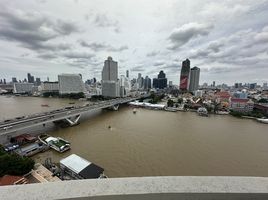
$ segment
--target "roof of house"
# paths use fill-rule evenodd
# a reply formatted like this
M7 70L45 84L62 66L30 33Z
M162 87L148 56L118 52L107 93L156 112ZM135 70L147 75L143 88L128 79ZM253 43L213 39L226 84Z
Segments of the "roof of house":
M250 102L250 99L245 99L235 98L231 98L231 102L234 103L246 103Z
M23 178L22 176L16 176L8 175L4 175L4 176L0 178L0 186L8 185L12 185L19 180Z
M215 95L221 98L229 98L231 96L229 92L227 91L220 91L222 92L217 92Z

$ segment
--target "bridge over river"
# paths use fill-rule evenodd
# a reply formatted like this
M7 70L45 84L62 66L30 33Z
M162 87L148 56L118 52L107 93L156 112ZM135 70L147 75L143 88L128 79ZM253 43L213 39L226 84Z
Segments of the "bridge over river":
M148 97L146 96L141 96L137 97L131 97L111 99L111 100L87 103L83 106L70 106L63 108L47 112L39 113L27 116L21 116L11 119L5 120L0 123L0 136L9 134L10 135L17 133L22 130L28 128L34 127L40 125L46 126L46 124L52 122L57 124L58 123L64 122L70 126L74 126L74 125L78 124L81 114L101 109L105 109L108 108L113 110L117 110L120 104L124 104L138 99Z

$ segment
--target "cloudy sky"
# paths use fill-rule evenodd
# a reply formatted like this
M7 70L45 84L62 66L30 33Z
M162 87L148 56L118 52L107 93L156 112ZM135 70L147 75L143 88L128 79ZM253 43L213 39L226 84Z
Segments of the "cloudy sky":
M136 77L138 73L154 78L161 69L167 74L168 79L178 84L182 60L189 58L191 62L191 67L197 66L201 68L201 83L216 81L216 83L253 82L263 83L268 81L268 0L166 0L45 0L0 0L0 78L11 79L14 75L19 79L26 77L26 73L30 72L35 76L45 79L56 80L59 73L81 73L84 79L96 77L99 81L104 60L111 55L114 60L118 61L120 74L125 74L125 70L129 69L131 77Z

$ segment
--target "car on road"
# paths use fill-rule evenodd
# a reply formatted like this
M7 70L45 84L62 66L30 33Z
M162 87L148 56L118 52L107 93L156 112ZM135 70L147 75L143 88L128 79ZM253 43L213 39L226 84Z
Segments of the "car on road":
M2 128L5 130L7 130L12 128L14 126L7 126Z

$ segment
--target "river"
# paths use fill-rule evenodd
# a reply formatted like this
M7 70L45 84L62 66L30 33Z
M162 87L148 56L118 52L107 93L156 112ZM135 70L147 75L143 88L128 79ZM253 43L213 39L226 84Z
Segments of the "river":
M53 161L57 162L61 159L73 153L82 157L101 166L105 169L105 173L110 177L158 176L255 176L268 176L268 125L259 123L253 120L245 119L241 119L230 116L211 115L210 117L201 117L192 112L172 112L138 109L136 114L133 114L132 109L127 106L121 106L118 111L102 111L96 112L87 118L85 117L78 126L63 128L55 128L47 133L67 139L71 142L71 150L62 154L60 154L52 150L38 154L33 157L37 162L43 162L47 157L51 157ZM1 120L13 117L54 109L68 105L71 100L61 99L29 97L14 97L8 98L0 95L0 118ZM41 107L41 104L47 104L51 107ZM76 104L81 104L86 102L75 101ZM111 129L107 128L111 125Z

